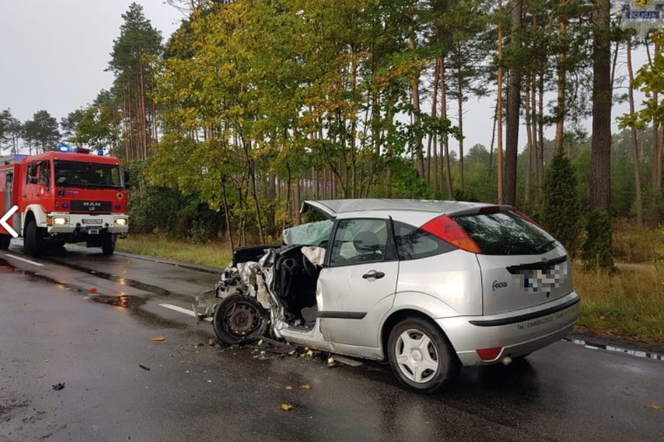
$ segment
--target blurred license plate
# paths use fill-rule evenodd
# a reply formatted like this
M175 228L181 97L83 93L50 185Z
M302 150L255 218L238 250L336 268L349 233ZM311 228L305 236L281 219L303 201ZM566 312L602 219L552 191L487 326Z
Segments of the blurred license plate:
M100 229L88 229L88 234L91 234L98 235L100 231L98 230Z
M103 221L102 219L83 219L82 222L83 224L90 225L101 225Z

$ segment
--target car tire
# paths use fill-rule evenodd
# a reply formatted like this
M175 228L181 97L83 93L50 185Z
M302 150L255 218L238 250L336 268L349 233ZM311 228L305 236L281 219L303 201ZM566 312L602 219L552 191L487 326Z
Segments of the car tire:
M390 333L388 341L388 358L393 371L403 385L422 393L432 393L444 385L451 383L457 378L460 368L460 363L449 341L440 328L425 318L417 317L409 317L396 324Z
M26 233L24 243L25 247L30 255L34 257L39 257L43 253L44 245L44 241L42 235L41 229L38 228L36 223L34 220L30 220L26 228Z
M110 256L114 254L116 242L116 235L108 233L102 236L101 242L102 254L106 256Z
M216 307L213 319L213 328L219 340L228 345L240 344L248 341L254 338L264 335L269 324L269 317L267 313L258 302L254 298L240 294L232 294L223 299Z
M0 250L8 250L9 246L10 246L12 237L9 235L0 234Z

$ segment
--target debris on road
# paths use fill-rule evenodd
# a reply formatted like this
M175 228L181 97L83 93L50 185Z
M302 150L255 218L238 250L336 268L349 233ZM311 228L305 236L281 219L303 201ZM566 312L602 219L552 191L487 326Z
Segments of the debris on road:
M327 364L329 368L333 368L338 367L344 365L339 362L336 361L334 357L329 357L327 360Z
M284 388L287 390L293 390L293 387L289 385L288 385Z
M280 408L281 408L282 411L289 411L293 409L294 407L293 405L283 402L285 403L282 403Z
M645 408L649 409L658 410L662 409L662 406L658 404L654 403L650 403L652 404L647 404L646 403Z
M303 384L305 385L301 385L300 388L303 389L310 389L312 388L311 385L307 384Z
M363 365L364 364L360 361L347 357L339 355L334 355L334 360L343 364L353 367L358 367Z
M88 292L92 294L96 294L98 291L99 290L95 287L90 287L88 290Z
M53 390L57 391L61 390L65 388L65 383L58 383L52 386L52 388Z
M156 342L160 342L165 341L166 338L163 336L158 336L151 338L151 341Z
M210 338L208 342L209 346L215 346L219 343L218 342L216 339Z
M150 368L145 366L141 364L139 364L139 367L143 369L144 370L148 371L152 370Z

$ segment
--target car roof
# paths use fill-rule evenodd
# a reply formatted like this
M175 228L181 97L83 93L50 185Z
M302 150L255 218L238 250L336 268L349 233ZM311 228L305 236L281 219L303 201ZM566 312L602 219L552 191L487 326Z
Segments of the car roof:
M351 214L368 214L365 212L383 212L388 211L395 214L402 213L417 212L431 216L435 215L450 214L473 213L486 206L497 206L493 204L455 201L424 200L403 199L341 199L337 200L326 200L304 201L302 208L302 213L307 212L309 208L315 209L327 216L331 218L335 218L340 215ZM505 206L500 207L508 209L511 207Z

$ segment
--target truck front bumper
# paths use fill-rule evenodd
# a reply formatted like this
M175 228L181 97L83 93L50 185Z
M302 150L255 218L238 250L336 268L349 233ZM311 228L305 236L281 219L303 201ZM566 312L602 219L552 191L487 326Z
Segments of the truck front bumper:
M42 226L47 228L48 233L52 235L63 234L85 234L90 231L97 232L105 231L109 233L123 235L129 232L129 216L121 214L105 214L101 215L91 214L78 214L52 213L48 215L46 225Z

